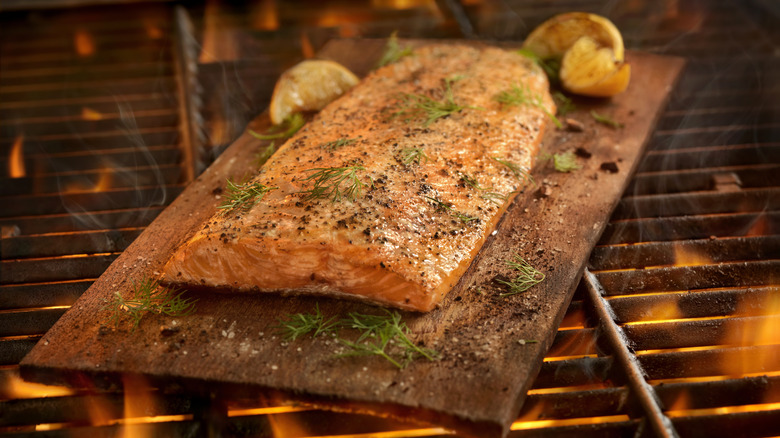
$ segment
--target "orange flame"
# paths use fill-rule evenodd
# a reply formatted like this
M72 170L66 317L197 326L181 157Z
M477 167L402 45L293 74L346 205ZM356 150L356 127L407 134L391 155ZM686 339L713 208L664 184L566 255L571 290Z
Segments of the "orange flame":
M103 120L104 116L103 114L97 111L87 107L82 107L82 113L81 115L84 120L93 121Z
M13 144L9 155L8 164L8 173L11 178L21 178L26 176L26 171L23 152L23 148L24 138L23 134L19 134L16 138Z
M96 50L94 40L91 34L83 29L78 29L74 35L74 46L77 54L82 57L88 57L94 55Z
M66 396L75 394L75 391L67 387L47 385L29 382L23 380L15 373L9 373L7 380L3 381L8 396L12 399L25 399L51 397Z
M271 31L279 28L279 16L275 0L260 0L250 12L250 22L253 29L260 30L264 30Z
M765 212L761 212L757 219L752 223L750 227L745 234L747 238L748 237L765 236L771 233L770 229L770 225L769 221Z
M315 52L309 37L305 31L302 31L301 36L301 43L302 53L304 58L309 59L314 58Z
M681 267L682 266L700 266L712 263L712 260L708 257L682 245L681 243L674 246L675 254L675 266Z
M239 59L239 49L235 30L229 24L224 22L224 18L217 0L210 0L206 3L205 10L204 29L201 50L199 57L199 63L211 63L223 61L231 61Z
M88 192L96 193L105 191L111 188L113 183L113 170L109 167L104 167L99 174L97 182L90 186L79 181L71 183L64 187L63 193Z

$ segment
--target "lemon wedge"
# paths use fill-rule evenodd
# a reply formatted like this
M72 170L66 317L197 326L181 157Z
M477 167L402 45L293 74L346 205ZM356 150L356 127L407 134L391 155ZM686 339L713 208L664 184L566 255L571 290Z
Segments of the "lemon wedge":
M572 12L558 15L546 21L532 31L523 44L523 48L534 53L543 60L555 59L560 60L559 78L564 89L577 94L598 97L610 97L625 91L630 79L630 66L624 62L625 51L622 36L616 26L606 18L595 14L579 12Z
M302 111L318 111L343 94L359 82L359 78L341 64L328 60L306 60L297 64L283 73L276 84L272 95L269 112L270 118L273 124L277 125L282 123L293 114Z

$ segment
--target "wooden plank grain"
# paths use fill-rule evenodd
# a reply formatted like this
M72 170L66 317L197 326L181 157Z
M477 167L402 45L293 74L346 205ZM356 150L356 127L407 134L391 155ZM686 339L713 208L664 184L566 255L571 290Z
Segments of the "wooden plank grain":
M225 180L252 173L254 156L268 145L245 133L165 210L109 268L42 339L21 364L22 377L32 381L82 384L85 376L94 381L114 382L125 373L142 374L159 383L179 382L213 392L254 391L329 408L378 413L448 427L470 435L499 436L507 433L554 337L588 257L639 160L657 116L683 65L682 59L638 53L628 53L634 76L627 92L610 100L579 99L577 111L567 116L582 122L583 132L551 130L545 138L543 150L548 153L579 149L581 169L572 173L557 173L548 162L540 162L532 172L537 184L519 194L464 276L440 307L427 314L402 313L417 342L441 352L439 361L415 361L401 371L378 357L338 357L339 343L327 337L305 338L285 343L277 333L278 319L289 314L314 311L315 302L326 316L343 316L352 311L376 313L377 309L365 304L332 299L275 295L211 294L206 291L187 291L199 300L194 314L174 318L156 314L145 315L135 330L128 324L112 326L104 303L115 293L127 294L142 276L156 277L170 254L207 220L215 210ZM384 42L368 40L336 40L328 44L319 55L336 60L360 74L367 72L378 57ZM513 275L505 263L517 254L547 275L543 282L524 293L503 299L494 277ZM620 130L597 124L588 113L593 108L625 124ZM266 116L261 116L250 126L261 131L269 125Z

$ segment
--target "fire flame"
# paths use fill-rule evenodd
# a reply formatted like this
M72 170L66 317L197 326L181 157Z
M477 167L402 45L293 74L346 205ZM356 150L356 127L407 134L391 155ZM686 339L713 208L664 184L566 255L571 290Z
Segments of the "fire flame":
M250 19L251 25L254 29L270 31L275 30L279 28L279 18L275 0L260 0L250 12Z
M83 29L77 29L74 35L74 44L75 50L78 55L82 57L88 57L94 55L96 50L94 40L90 33Z
M144 20L144 24L147 35L150 39L155 40L160 39L164 36L163 32L160 28L157 23L148 18Z
M199 63L211 63L223 61L231 61L240 59L240 53L235 32L229 24L223 22L223 15L220 10L220 6L218 0L210 0L206 2L205 10L204 27L201 51L199 58Z
M675 259L675 266L679 267L686 266L700 266L712 263L712 260L708 257L680 244L674 245Z
M81 115L84 120L91 121L96 121L101 120L105 117L103 114L97 111L87 107L82 107L82 113Z
M28 382L23 380L15 373L9 373L8 378L3 383L8 395L12 399L25 399L51 397L66 396L76 394L73 390L67 387L46 385L37 383Z
M9 155L8 164L8 173L10 178L21 178L26 176L26 170L24 160L23 150L24 136L20 133L16 138L13 144Z
M97 182L90 186L81 182L74 182L69 184L64 188L63 193L90 192L94 193L106 191L112 187L113 183L113 172L112 168L107 166L100 170Z

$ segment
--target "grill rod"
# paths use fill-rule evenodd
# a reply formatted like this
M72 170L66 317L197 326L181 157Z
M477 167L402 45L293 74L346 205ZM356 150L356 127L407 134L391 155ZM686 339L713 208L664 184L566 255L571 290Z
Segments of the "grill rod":
M629 385L637 398L657 436L667 438L675 438L679 437L671 421L668 417L663 414L660 401L657 397L653 389L644 378L644 373L637 359L629 350L628 339L622 330L615 322L616 318L609 303L604 298L604 289L596 277L586 268L584 272L588 295L593 305L614 355L625 372Z

